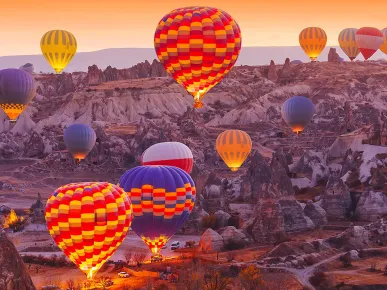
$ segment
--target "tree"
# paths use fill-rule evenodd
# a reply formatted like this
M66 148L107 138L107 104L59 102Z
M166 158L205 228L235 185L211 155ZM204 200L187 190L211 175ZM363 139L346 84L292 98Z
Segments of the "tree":
M259 269L253 265L251 265L242 270L241 271L238 276L239 281L243 289L248 290L255 290L265 286L265 284L263 280Z
M210 273L204 276L204 282L203 289L206 290L225 290L230 289L231 283L231 279L222 275L221 274L220 272L216 271L211 271Z
M134 252L130 250L126 250L128 251L125 251L124 255L126 263L128 264L126 265L130 265L134 256Z
M103 276L98 280L97 286L104 290L108 288L108 287L112 285L112 282L110 278L111 277Z
M140 267L143 263L145 260L147 255L146 252L136 252L133 257L134 257L135 262L136 262L138 267Z
M70 279L66 281L67 290L81 290L82 287L81 286L79 282L78 283L73 280L74 279Z
M203 217L202 222L202 226L205 230L206 229L210 228L215 229L216 223L216 216L214 215L208 215L210 216Z

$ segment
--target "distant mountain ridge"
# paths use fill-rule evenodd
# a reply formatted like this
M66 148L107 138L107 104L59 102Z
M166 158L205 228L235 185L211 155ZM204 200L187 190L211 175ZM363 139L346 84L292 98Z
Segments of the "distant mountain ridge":
M103 70L108 66L119 68L127 68L137 64L146 60L150 62L157 58L153 48L111 48L90 52L81 52L77 53L64 72L82 71L86 72L89 66L96 65ZM268 65L272 59L275 63L282 64L288 56L291 60L300 60L307 63L310 60L299 46L285 46L283 47L243 47L236 65ZM4 56L0 57L0 69L11 68L18 68L28 62L33 64L35 68L35 72L53 72L53 71L42 55L18 55L16 56ZM322 61L326 61L330 47L326 47L320 56L318 60ZM380 50L370 59L374 60L382 58L387 58ZM340 56L347 60L349 60L339 47L335 47ZM360 54L357 59L364 60Z

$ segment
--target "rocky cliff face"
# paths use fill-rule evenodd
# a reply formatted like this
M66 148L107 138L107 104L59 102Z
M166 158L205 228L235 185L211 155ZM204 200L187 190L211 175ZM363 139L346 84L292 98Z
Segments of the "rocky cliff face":
M255 152L251 159L251 161L246 178L246 184L251 185L244 188L246 191L250 190L250 193L257 201L254 217L246 223L245 228L246 232L252 236L255 241L263 243L279 240L284 236L286 232L294 232L306 230L313 226L309 218L305 216L302 207L295 199L291 181L287 175L286 170L275 157L269 166L259 153Z
M328 181L324 192L322 196L322 206L326 213L328 219L335 220L343 220L347 219L350 215L351 202L351 198L350 193L348 187L344 183L342 179L336 174L331 174Z
M0 233L0 289L9 290L36 290L36 289L21 258L12 242L2 233Z

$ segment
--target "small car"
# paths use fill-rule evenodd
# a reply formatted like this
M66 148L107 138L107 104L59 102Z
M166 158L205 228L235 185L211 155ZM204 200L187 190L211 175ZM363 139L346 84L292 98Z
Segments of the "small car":
M130 277L128 273L124 272L120 272L119 274L118 272L118 277L123 278L129 278Z
M179 249L180 248L180 244L179 241L174 241L171 245L171 250Z
M155 254L151 256L151 260L152 264L154 262L158 262L163 260L163 257L159 254Z

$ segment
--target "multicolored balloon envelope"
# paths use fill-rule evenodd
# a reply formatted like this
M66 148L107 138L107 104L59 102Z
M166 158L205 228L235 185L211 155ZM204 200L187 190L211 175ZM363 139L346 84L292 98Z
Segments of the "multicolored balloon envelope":
M41 50L44 56L50 65L55 71L57 73L61 73L66 67L72 59L76 53L77 47L77 42L73 34L67 31L63 30L51 30L44 34L40 41Z
M239 130L226 130L217 137L216 144L216 149L218 153L223 160L229 168L233 171L237 171L243 163L250 153L252 148L252 142L250 136L246 132Z
M163 142L154 145L148 148L143 154L141 160L142 165L167 165L179 167L185 171L189 174L191 173L193 166L193 155L191 151L185 144L178 142Z
M131 202L126 193L118 186L105 182L85 182L68 184L60 187L52 193L47 202L45 216L49 232L60 249L91 279L94 275L101 267L113 254L125 238L131 225L132 219L132 207Z
M26 107L32 100L36 94L36 87L34 79L30 74L23 70L17 69L5 69L0 71L0 105L1 107L9 118L11 122L16 122L19 115L23 112Z
M213 87L220 82L233 66L237 60L241 47L241 32L239 27L235 20L226 12L216 8L195 6L176 9L164 16L159 23L156 29L154 37L154 44L157 56L166 69L178 83L183 85L186 90L193 96L195 101L194 108L200 108L204 106L201 100L206 93Z
M64 142L68 150L78 162L86 157L91 150L94 146L96 141L96 134L94 130L89 126L85 124L71 124L64 132Z
M357 30L356 35L356 41L357 45L365 60L367 60L379 49L383 42L383 35L381 31L379 29L371 27L364 27Z
M338 39L339 44L344 53L348 56L351 61L353 61L357 56L360 52L356 42L356 35L357 29L355 28L346 28L340 32Z
M161 249L183 224L189 216L194 206L196 195L195 185L192 179L186 172L179 168L171 166L140 166L129 170L122 176L118 185L124 189L132 201L134 218L132 224L132 228L142 239L148 246L153 253L158 253Z
M304 51L312 61L315 61L325 47L327 42L327 36L324 30L318 27L309 27L304 29L303 29L299 35L299 41L300 45Z
M315 112L315 107L310 99L302 96L295 96L290 98L284 102L282 106L281 113L284 120L292 130L294 132L298 134L303 131L305 127L312 119Z

